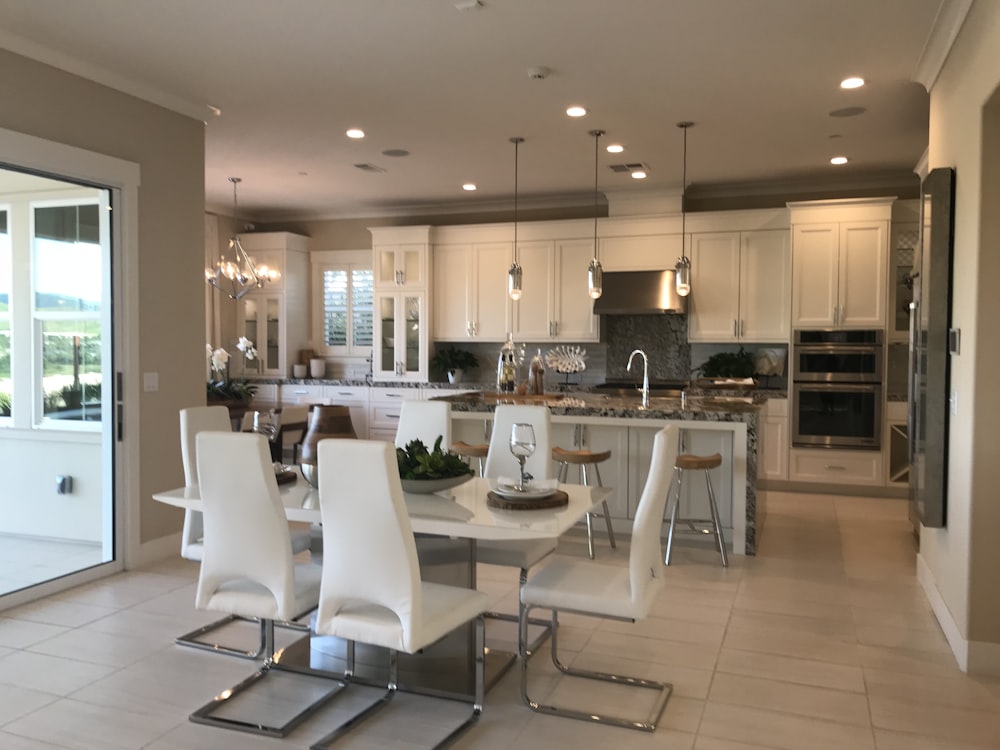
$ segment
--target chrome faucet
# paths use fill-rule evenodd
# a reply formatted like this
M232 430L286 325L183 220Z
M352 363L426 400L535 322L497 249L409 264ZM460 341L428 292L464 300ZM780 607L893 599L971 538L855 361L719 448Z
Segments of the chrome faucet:
M641 355L643 362L643 374L642 397L642 408L648 408L649 389L648 368L648 358L644 351L637 349L632 351L629 357L627 365L627 371L631 373L633 359L636 354Z

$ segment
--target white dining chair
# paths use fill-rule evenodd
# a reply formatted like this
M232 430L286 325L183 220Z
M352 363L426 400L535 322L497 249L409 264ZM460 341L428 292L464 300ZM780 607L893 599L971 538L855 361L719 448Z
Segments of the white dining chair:
M672 685L667 683L570 667L560 663L558 655L558 615L560 611L605 618L635 622L646 617L663 583L664 566L660 554L660 533L673 463L678 450L678 429L668 425L655 434L650 469L637 509L633 525L628 567L564 556L555 556L520 589L519 647L521 676L520 689L523 701L534 711L651 732L655 729L672 691ZM647 717L642 719L629 719L608 715L599 707L587 710L541 704L528 696L527 628L530 611L535 608L551 609L552 632L551 655L553 663L563 674L657 691L657 697Z
M349 682L354 673L354 642L388 648L389 676L384 695L311 747L321 750L385 706L396 693L399 651L413 654L470 621L475 621L475 693L471 715L434 747L447 745L476 721L483 707L485 660L483 613L489 597L473 589L422 581L414 537L398 474L394 447L386 442L330 439L319 443L319 491L325 550L319 607L314 626L316 634L339 637L348 641L346 678Z
M196 608L259 619L265 647L263 663L258 670L235 686L222 692L189 716L193 722L281 738L307 718L343 686L323 679L325 694L281 724L263 724L257 717L233 718L228 704L281 666L276 659L274 628L276 621L292 621L316 608L319 598L322 569L314 564L294 564L284 507L280 499L266 437L252 433L201 432L197 437L198 483L203 506L205 533L204 552L196 593ZM221 708L226 715L215 715Z
M518 477L519 466L509 447L512 426L516 423L527 423L533 426L536 443L535 452L525 461L525 469L536 480L554 479L551 458L551 417L549 408L542 406L500 404L495 409L491 436L484 474L487 478ZM543 539L500 541L479 541L477 545L477 562L519 569L519 586L524 585L529 570L555 551L557 546L557 538ZM529 645L529 653L535 651L549 635L549 621L535 618L530 624L541 627L542 631ZM486 614L491 619L512 622L518 622L518 615L514 613L491 611Z
M451 446L451 404L443 401L424 401L406 400L401 403L400 415L395 438L395 447L404 449L411 440L418 439L431 451L437 438L441 437L441 450L448 451Z
M221 432L232 431L228 407L215 405L185 408L180 410L180 428L182 460L186 487L198 486L198 466L196 446L196 438L199 433L208 431ZM229 615L175 638L177 645L204 649L239 657L255 659L261 656L265 647L262 634L256 648L252 650L201 640L204 636L240 618L233 615ZM202 511L185 509L181 541L181 556L185 559L201 563L204 553L204 524ZM291 547L294 554L310 549L311 535L308 524L297 524L290 534ZM301 626L282 622L282 626L302 630Z

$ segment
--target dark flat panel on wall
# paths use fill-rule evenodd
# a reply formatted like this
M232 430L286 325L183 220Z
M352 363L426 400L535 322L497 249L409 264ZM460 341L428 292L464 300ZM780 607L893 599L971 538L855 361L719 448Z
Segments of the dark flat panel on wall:
M931 170L923 182L921 206L922 222L920 253L914 269L914 300L911 310L910 335L910 414L911 456L910 489L911 513L926 527L942 527L946 524L950 377L949 331L951 326L951 288L955 179L955 171L949 167Z

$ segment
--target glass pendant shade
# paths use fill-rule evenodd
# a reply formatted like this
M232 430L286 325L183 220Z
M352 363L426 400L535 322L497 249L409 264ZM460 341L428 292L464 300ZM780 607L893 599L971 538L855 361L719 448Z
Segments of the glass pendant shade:
M588 280L589 296L595 300L601 297L603 290L603 269L598 259L593 258L588 267Z
M522 293L522 267L515 261L510 267L508 273L508 293L510 298L515 301L520 300Z
M691 292L691 266L690 261L686 256L682 256L677 262L675 266L676 274L676 285L677 293L681 296L688 296Z

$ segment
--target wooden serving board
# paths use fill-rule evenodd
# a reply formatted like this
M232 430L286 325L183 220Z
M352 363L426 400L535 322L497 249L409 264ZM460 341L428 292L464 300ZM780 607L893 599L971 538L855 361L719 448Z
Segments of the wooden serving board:
M556 490L554 494L549 496L528 501L511 501L498 495L491 491L487 493L487 506L504 510L530 510L547 509L561 507L568 504L568 495L565 491Z

